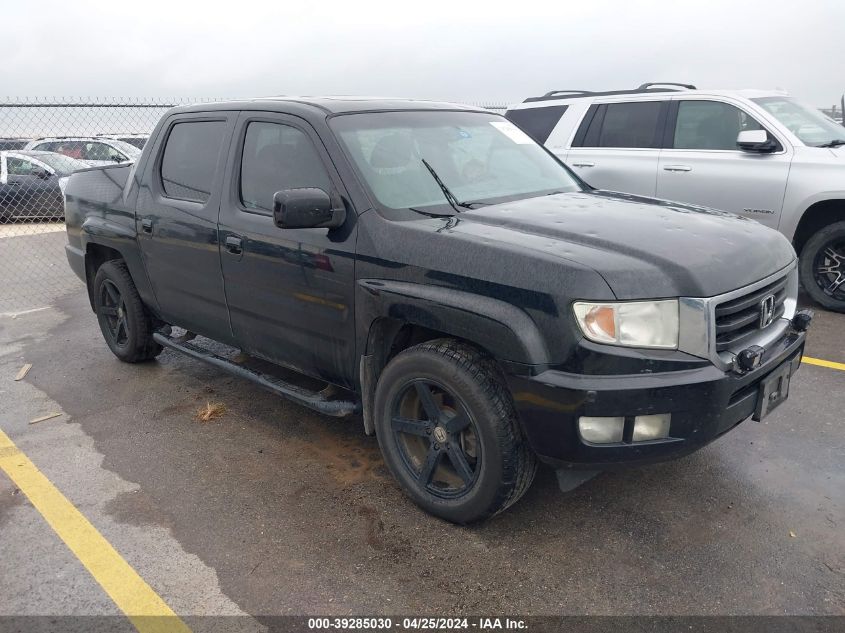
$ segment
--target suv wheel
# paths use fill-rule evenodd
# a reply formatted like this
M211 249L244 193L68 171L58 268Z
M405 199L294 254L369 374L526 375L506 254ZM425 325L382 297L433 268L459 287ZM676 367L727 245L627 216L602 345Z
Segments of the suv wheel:
M111 351L122 361L132 363L143 362L156 357L163 349L153 340L151 323L125 263L119 260L112 260L104 263L98 270L94 280L94 307L103 336Z
M801 254L799 266L802 285L812 299L827 309L845 313L845 221L832 224L815 233L804 246Z
M380 376L375 394L376 432L385 461L407 495L429 513L456 523L469 523L490 517L515 503L528 489L536 471L536 459L524 439L510 395L493 362L474 348L450 339L440 339L415 346L402 352L392 359Z

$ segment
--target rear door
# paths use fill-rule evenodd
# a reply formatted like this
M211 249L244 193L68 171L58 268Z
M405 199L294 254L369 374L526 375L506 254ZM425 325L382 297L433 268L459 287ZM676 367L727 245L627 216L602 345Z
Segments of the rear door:
M566 159L567 164L583 179L593 187L647 196L655 196L657 167L668 108L668 102L664 100L599 103L591 105L576 133Z
M231 342L232 338L220 267L218 220L224 167L237 113L221 111L173 115L160 134L145 166L136 208L136 227L145 263L163 318L171 323L224 342Z
M220 217L221 262L232 326L238 346L247 352L340 385L352 386L356 369L354 315L356 215L323 144L312 128L298 117L268 112L243 112L235 133ZM337 197L338 203L347 205L346 224L337 228L280 229L273 223L273 194L281 189L317 187Z
M737 105L713 99L687 99L674 100L668 119L666 148L661 151L657 180L657 197L697 204L744 215L777 229L780 216L792 155L792 148L769 129L769 136L778 141L779 150L764 154L744 152L738 149L736 142L739 131L766 129L750 114Z

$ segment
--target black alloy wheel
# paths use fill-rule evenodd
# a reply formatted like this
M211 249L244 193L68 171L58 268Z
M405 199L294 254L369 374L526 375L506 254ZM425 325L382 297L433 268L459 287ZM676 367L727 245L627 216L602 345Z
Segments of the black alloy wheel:
M373 404L376 435L387 466L407 496L427 512L455 523L466 524L486 519L513 505L528 489L536 471L537 460L525 437L503 374L494 359L482 350L464 342L442 337L401 350L386 365L378 378Z
M458 397L447 388L431 380L418 379L408 383L394 397L392 409L391 426L404 464L411 475L417 479L419 486L434 496L445 499L461 497L472 487L477 478L482 458L477 429L469 413Z
M816 282L825 294L835 300L845 301L845 239L834 239L827 243L816 253L813 263L813 275Z
M119 347L125 347L129 340L129 327L125 302L118 287L113 281L105 279L100 288L99 312L105 317L106 331L114 344Z
M134 363L148 361L155 357L162 351L162 347L154 341L152 321L139 295L125 262L121 260L111 260L103 263L89 282L92 286L93 305L104 339L114 355L124 362Z
M808 295L817 303L832 311L845 312L845 221L839 221L828 225L820 229L810 237L800 250L799 267L801 283Z

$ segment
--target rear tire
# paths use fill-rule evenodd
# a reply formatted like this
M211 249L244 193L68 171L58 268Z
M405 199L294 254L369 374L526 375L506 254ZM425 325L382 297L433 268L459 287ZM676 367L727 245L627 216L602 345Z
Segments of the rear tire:
M111 260L104 263L98 270L94 279L94 307L103 336L107 344L116 357L122 361L130 363L144 362L153 359L162 351L162 347L153 340L151 322L142 302L126 265L122 260Z
M832 311L845 312L845 221L840 221L829 225L818 231L807 241L802 250L799 262L800 277L803 287L815 302Z
M528 489L536 473L537 461L523 435L510 394L494 362L475 348L452 339L440 339L421 344L403 351L390 361L380 376L376 389L374 410L376 433L386 464L406 494L427 512L455 523L465 524L489 518L514 504Z

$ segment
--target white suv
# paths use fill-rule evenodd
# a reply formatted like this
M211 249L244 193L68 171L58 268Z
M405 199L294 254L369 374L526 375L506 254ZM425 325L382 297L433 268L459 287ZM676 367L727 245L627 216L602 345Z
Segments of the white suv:
M779 91L737 90L699 90L689 84L645 84L634 90L599 92L564 90L529 99L508 109L506 116L536 140L545 145L593 187L708 206L750 217L779 230L790 239L799 255L802 284L815 301L830 309L845 312L845 128L815 109Z
M54 137L34 139L24 147L29 150L52 151L81 160L92 166L101 166L129 162L135 162L141 154L141 150L131 144L119 140L104 138L76 137Z

